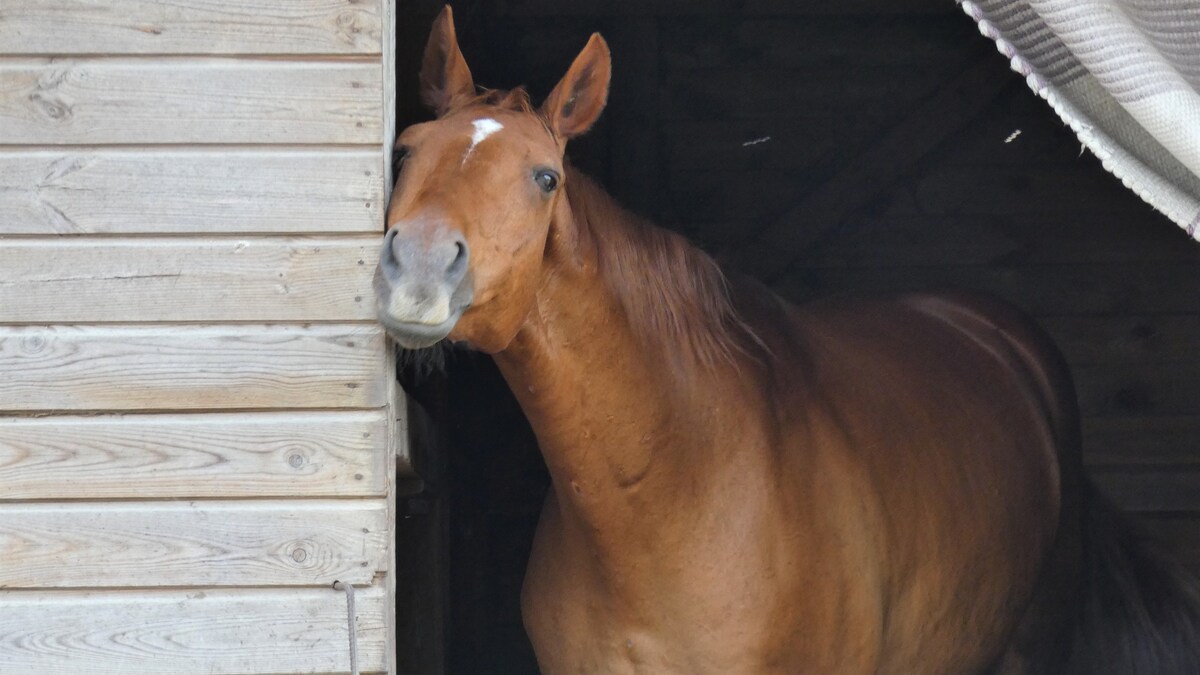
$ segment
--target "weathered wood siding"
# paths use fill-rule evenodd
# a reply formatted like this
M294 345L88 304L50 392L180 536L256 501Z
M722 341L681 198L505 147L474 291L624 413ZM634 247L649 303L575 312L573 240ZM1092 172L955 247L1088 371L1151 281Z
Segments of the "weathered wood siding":
M209 0L184 4L136 0L11 0L0 11L0 673L327 673L350 671L346 596L330 587L337 580L356 585L360 667L363 672L395 672L394 512L396 468L407 464L401 405L386 341L373 319L371 282L389 181L393 112L394 0Z

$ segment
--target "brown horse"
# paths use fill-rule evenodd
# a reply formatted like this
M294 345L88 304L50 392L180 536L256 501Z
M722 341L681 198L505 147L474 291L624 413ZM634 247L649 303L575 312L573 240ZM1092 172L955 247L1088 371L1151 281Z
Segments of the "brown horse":
M446 8L435 22L421 73L422 96L439 118L404 130L397 143L404 159L388 214L388 230L376 279L379 319L400 345L419 349L449 338L493 355L534 429L553 481L535 539L522 598L524 622L545 673L943 673L1028 672L1199 673L1200 613L1194 586L1162 559L1110 524L1111 513L1093 502L1082 480L1077 412L1070 378L1053 344L1022 315L998 301L958 293L834 299L794 307L753 284L729 284L712 261L680 238L635 218L564 161L565 142L589 129L605 105L610 74L609 49L595 34L542 106L535 110L522 90L477 92Z

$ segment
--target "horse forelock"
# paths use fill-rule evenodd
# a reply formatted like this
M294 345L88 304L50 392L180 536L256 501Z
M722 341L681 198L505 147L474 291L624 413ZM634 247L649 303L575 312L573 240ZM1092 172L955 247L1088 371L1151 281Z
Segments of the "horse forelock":
M536 110L532 104L527 91L522 86L510 90L492 89L480 87L476 95L464 101L463 107L474 105L488 105L515 112L521 112L536 114Z
M577 224L589 234L596 245L599 273L619 303L641 348L662 351L668 362L686 375L694 364L710 370L723 363L737 366L739 357L759 359L766 349L751 327L743 320L732 301L727 278L714 260L678 234L661 229L621 208L592 180L568 167L567 194Z
M480 88L478 92L474 97L463 100L457 109L478 106L484 106L496 108L507 111L527 114L535 118L551 136L558 140L545 114L533 105L528 93L524 87L517 87L510 90Z

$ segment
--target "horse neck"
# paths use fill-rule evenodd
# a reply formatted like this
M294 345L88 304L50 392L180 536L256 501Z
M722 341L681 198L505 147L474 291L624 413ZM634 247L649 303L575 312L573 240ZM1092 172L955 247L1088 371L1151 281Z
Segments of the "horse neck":
M717 464L717 457L705 457L706 443L717 420L709 396L728 384L720 382L734 367L732 363L688 368L687 355L673 354L679 344L649 349L632 324L633 319L601 271L601 260L613 238L599 235L598 228L643 227L582 176L568 175L568 184L576 184L560 203L552 227L544 274L533 311L509 348L496 355L496 361L530 421L550 471L560 507L587 521L588 527L599 532L610 526L623 527L622 518L636 514L654 494L675 492L655 487L687 479L686 473L700 473ZM645 278L653 278L655 270L645 269Z

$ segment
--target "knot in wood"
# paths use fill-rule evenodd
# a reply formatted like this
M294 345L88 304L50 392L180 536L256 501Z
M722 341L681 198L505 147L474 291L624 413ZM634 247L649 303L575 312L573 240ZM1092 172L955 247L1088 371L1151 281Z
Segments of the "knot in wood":
M70 107L62 101L47 97L39 93L30 94L30 99L45 117L57 121L63 121L69 119L72 113Z
M21 339L19 344L22 352L29 355L37 354L44 350L47 344L46 338L41 335L30 335Z

